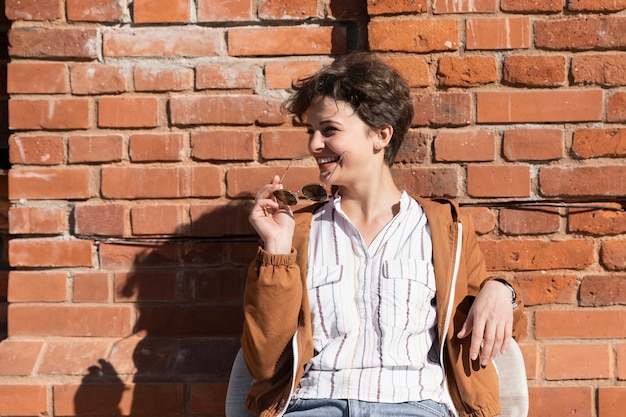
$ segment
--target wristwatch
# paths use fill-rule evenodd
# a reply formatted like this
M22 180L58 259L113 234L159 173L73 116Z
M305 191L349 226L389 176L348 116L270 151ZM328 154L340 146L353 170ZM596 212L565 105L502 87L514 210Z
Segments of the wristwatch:
M494 278L494 281L500 282L501 283L511 291L512 297L511 301L512 305L512 309L515 310L518 308L517 299L517 295L515 290L511 284L504 279L502 278Z

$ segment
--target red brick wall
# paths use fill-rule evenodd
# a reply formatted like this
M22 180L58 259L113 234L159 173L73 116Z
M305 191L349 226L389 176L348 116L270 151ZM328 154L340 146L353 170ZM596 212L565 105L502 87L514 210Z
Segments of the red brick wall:
M531 416L618 417L626 406L626 218L622 207L626 190L626 55L626 1L582 0L369 1L327 0L5 0L9 20L8 109L10 170L8 174L10 208L8 212L10 278L0 278L0 323L4 320L2 297L8 293L8 337L0 345L0 415L25 416L122 415L222 415L226 383L241 327L240 303L246 266L257 244L246 218L253 193L292 157L306 153L306 134L278 109L289 83L352 49L375 50L405 75L414 90L416 113L410 137L398 157L393 175L411 193L458 198L474 217L490 270L519 281L527 307L522 340L530 388ZM316 167L302 163L293 168L286 185L293 188L316 177Z

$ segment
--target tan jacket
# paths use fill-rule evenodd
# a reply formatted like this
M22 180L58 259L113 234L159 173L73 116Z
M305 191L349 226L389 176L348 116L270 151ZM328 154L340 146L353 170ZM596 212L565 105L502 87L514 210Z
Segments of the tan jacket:
M312 328L306 282L309 238L312 214L319 205L313 205L295 213L295 229L292 254L286 255L273 255L261 249L249 269L244 297L244 325L241 341L246 364L255 381L249 392L245 405L253 414L264 417L272 417L282 415L297 384L302 377L307 363L313 356ZM432 234L434 267L436 282L437 324L440 343L444 347L441 361L444 366L449 393L460 417L491 417L500 414L498 379L493 363L483 367L469 359L470 336L460 341L456 336L466 318L473 299L479 291L482 283L488 278L483 257L480 251L471 220L467 215L460 214L456 203L446 200L416 199L425 211ZM522 312L521 300L517 300L520 306L513 316L517 325Z

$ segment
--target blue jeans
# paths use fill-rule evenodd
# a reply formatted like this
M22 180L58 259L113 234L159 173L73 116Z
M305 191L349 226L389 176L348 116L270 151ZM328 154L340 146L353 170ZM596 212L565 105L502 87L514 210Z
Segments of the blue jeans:
M451 415L445 405L431 400L426 400L417 402L395 403L379 403L354 400L305 399L293 399L287 409L285 415L291 417L448 417Z

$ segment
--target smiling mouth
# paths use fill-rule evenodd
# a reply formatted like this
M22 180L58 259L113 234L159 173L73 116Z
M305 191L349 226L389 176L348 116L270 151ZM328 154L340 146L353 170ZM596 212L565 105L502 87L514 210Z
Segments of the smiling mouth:
M319 166L320 165L335 162L339 161L340 157L328 157L324 158L317 158L317 162Z

